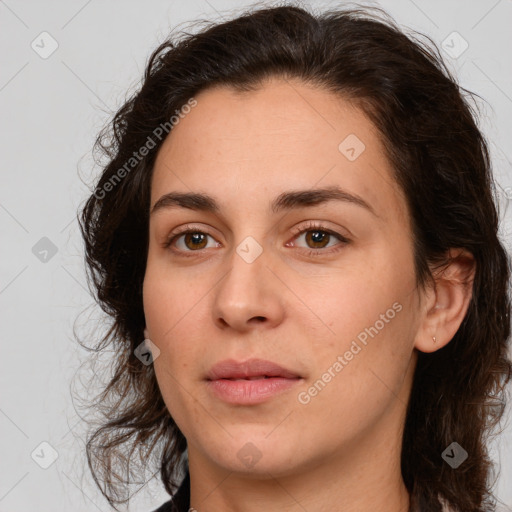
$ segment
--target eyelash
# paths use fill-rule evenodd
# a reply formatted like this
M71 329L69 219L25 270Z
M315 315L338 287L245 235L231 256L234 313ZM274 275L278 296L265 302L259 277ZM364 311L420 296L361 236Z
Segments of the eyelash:
M312 221L309 221L306 226L302 226L293 230L293 238L294 240L300 236L300 235L309 231L319 231L323 233L326 233L339 239L341 243L337 244L334 249L327 250L319 248L320 249L305 249L307 256L320 256L335 253L342 249L337 246L343 246L351 242L350 240L336 232ZM214 237L207 232L189 225L187 225L178 232L171 233L162 246L184 257L191 257L202 250L192 251L184 251L173 249L171 247L172 243L181 236L191 233L196 234L203 234Z

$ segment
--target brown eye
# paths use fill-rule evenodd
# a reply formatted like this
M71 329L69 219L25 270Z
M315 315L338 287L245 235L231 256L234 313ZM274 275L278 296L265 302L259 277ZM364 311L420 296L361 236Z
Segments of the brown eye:
M313 244L309 247L314 248L322 248L326 246L330 239L331 234L325 231L317 230L310 230L306 232L305 240L309 244Z
M299 231L299 235L296 237L293 245L298 245L295 243L303 238L306 244L304 248L315 249L322 249L338 245L342 245L349 242L349 240L341 235L330 230L313 227L308 227ZM330 243L336 241L336 239L342 244Z
M199 232L195 232L191 233L184 233L184 243L186 247L193 250L196 249L203 249L206 244L207 235L203 233Z
M324 256L333 254L343 249L346 245L350 243L349 239L330 229L313 221L309 221L306 225L303 225L294 230L294 240L286 246L291 247L295 247L299 248L309 256Z
M198 252L203 249L208 248L208 237L212 238L211 235L196 229L189 229L180 233L171 235L164 245L164 248L169 248L175 252L180 253L185 253ZM214 245L210 245L210 247L214 247L220 245L216 242Z

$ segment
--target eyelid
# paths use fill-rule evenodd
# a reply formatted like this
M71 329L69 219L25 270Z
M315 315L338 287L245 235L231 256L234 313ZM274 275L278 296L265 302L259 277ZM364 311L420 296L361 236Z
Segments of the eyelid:
M325 226L319 221L308 221L306 225L302 224L292 229L292 240L296 240L301 235L306 232L314 230L321 231L337 238L341 242L333 247L325 249L323 248L299 248L314 255L326 255L340 250L338 246L343 246L349 243L350 239L331 229ZM188 224L176 229L167 236L163 244L164 248L169 249L173 242L182 235L190 233L201 233L214 238L208 229L190 224ZM177 253L182 254L187 253L186 256L201 252L203 250L191 251L186 251L170 249Z
M208 229L190 224L188 224L178 228L174 230L168 235L165 238L163 245L164 248L168 248L174 241L176 239L180 236L189 233L200 233L205 234L213 238L214 238ZM199 252L197 251L188 251L191 252Z
M326 226L320 221L307 221L306 225L302 224L292 229L294 239L303 233L309 231L315 230L325 232L338 238L342 241L348 242L349 238Z
M308 221L305 225L301 225L293 229L294 233L293 241L295 240L304 233L314 230L324 232L338 239L339 243L333 246L325 248L312 248L302 247L300 248L302 253L306 252L306 256L320 257L324 256L324 257L336 254L342 250L345 246L351 242L350 239L334 230L327 227L320 221Z

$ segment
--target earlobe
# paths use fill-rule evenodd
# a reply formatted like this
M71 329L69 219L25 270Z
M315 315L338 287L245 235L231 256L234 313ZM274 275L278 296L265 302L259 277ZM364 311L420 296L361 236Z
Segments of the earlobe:
M149 333L147 329L148 328L144 328L144 337L145 339L149 339Z
M468 251L451 249L449 253L449 263L433 274L435 283L434 298L434 303L425 310L421 325L416 335L415 348L426 353L434 352L448 344L456 333L465 317L472 295L472 286L476 269L476 264L472 255Z

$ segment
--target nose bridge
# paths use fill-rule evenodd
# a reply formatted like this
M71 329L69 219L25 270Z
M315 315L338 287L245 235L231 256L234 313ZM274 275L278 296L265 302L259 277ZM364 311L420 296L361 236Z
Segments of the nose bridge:
M265 274L269 274L266 266L268 258L268 251L264 251L262 246L253 236L248 236L235 246L229 261L230 270L226 277L221 284L225 295L224 299L234 303L238 303L242 306L246 307L250 304L257 304L261 298L261 287L264 287L267 280Z
M251 236L247 236L234 247L228 262L229 268L227 273L219 283L215 297L213 313L217 322L221 319L227 324L238 329L246 328L251 319L257 318L260 322L263 318L272 323L278 320L282 309L277 292L273 283L273 275L267 267L268 259L271 255L271 251L263 249L263 245Z

